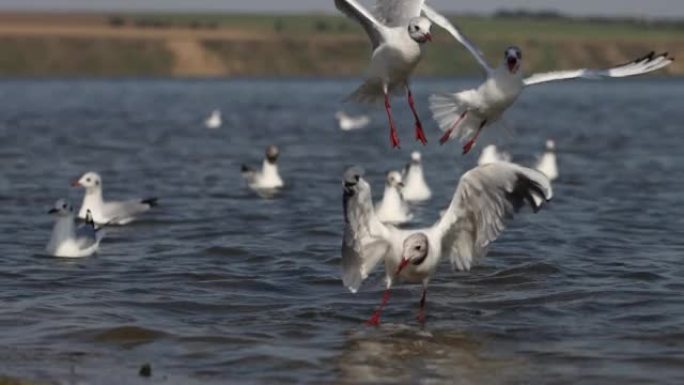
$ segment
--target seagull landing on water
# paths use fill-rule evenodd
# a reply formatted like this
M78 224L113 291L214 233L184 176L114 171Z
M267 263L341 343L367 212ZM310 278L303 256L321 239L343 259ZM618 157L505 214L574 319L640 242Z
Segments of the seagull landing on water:
M555 148L555 142L552 140L546 140L546 149L543 155L539 159L534 169L536 169L544 174L552 181L556 180L559 176L556 157Z
M376 204L375 211L380 221L384 223L399 225L409 222L413 217L407 204L402 195L402 190L404 186L402 179L402 175L396 171L389 171L386 176L385 188L382 200Z
M339 128L343 131L349 131L361 129L366 127L370 123L370 119L367 115L352 116L342 111L338 111L335 115L336 120L337 118Z
M425 180L422 163L422 158L420 152L414 151L411 155L411 161L405 166L403 174L404 186L402 192L404 199L408 202L421 202L431 199L431 191Z
M431 20L420 15L427 7L422 0L377 0L375 12L371 13L356 0L335 0L336 8L346 15L360 23L370 38L372 45L372 56L365 83L349 97L355 101L370 103L384 99L385 106L390 128L390 139L393 147L399 147L399 140L395 123L391 111L390 95L404 89L415 120L415 138L425 144L427 140L423 131L422 124L416 111L413 97L409 85L409 78L422 57L421 45L432 40L431 31Z
M482 151L480 156L478 160L478 165L480 166L492 163L501 162L511 162L511 155L503 151L499 151L496 145L491 144L485 147Z
M382 224L372 207L370 186L363 178L359 169L353 168L346 170L343 181L344 193L344 216L345 224L342 248L342 278L345 286L355 293L380 261L385 263L386 289L381 303L367 323L378 326L381 312L388 301L391 287L396 280L422 284L423 292L420 304L419 321L424 322L425 316L424 312L428 283L442 257L449 257L454 269L468 271L476 259L485 256L488 247L504 230L506 220L528 202L536 212L544 202L552 199L552 190L549 180L540 172L510 163L496 163L472 169L462 176L449 207L443 216L431 227L412 230L404 230Z
M265 154L265 158L262 164L262 168L258 170L243 164L241 169L242 175L250 188L258 192L265 192L282 188L284 183L279 174L277 162L279 155L279 150L277 146L273 145L269 145L266 149Z
M220 110L216 109L218 110L213 110L211 114L205 121L205 126L210 129L217 129L221 127L222 123L222 119Z
M92 172L88 172L78 179L72 182L72 187L83 187L85 190L85 195L78 216L82 219L86 219L86 212L91 211L94 222L100 225L124 225L130 223L139 215L147 211L151 208L157 206L157 198L137 199L122 201L105 201L103 197L103 191L102 180L99 174Z
M490 67L480 50L443 16L436 14L431 14L430 9L424 9L425 14L436 24L442 27L467 48L484 70L487 78L478 88L464 91L454 94L436 95L430 96L430 106L434 118L445 133L440 140L442 144L456 137L466 142L462 149L464 154L470 151L484 127L498 121L506 110L511 106L526 87L543 83L578 78L590 79L619 78L640 75L661 69L671 64L675 60L666 53L657 55L653 52L631 62L606 69L584 69L541 73L524 78L521 69L523 57L522 51L517 47L510 47L505 50L502 63L496 68Z
M57 257L75 258L90 256L98 250L100 242L104 235L103 231L96 228L90 211L86 211L85 223L76 227L73 207L64 199L59 199L48 213L56 217L55 222L50 239L46 247L46 251L51 255Z

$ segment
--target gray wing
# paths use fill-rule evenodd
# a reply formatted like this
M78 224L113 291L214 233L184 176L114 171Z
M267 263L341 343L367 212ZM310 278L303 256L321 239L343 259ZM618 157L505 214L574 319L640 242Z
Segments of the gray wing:
M548 82L580 78L589 79L617 78L641 75L661 69L671 64L675 60L666 53L656 55L653 51L647 55L630 62L607 69L584 69L552 72L536 74L529 77L524 80L525 85L528 86Z
M388 239L388 229L376 217L373 208L371 197L370 187L364 179L359 176L358 180L348 171L345 175L345 187L343 199L345 220L345 224L342 248L342 273L343 283L351 292L356 292L362 283L390 250L390 243Z
M382 30L386 27L377 19L364 7L355 0L335 0L335 4L338 10L345 14L348 17L358 22L365 30L371 41L373 49L379 46L383 42Z
M436 224L438 231L442 236L442 246L445 254L449 253L453 269L469 270L475 259L485 256L489 244L498 238L505 228L505 221L528 202L536 212L541 206L543 202L551 199L553 194L549 180L541 172L510 163L494 163L475 168L464 174L460 181L451 203L441 220Z
M423 5L422 10L426 17L439 26L448 32L469 51L488 75L492 70L486 59L483 54L477 46L471 41L455 26L445 17L427 5Z
M82 250L87 249L95 245L99 241L98 232L92 223L84 223L76 229L75 237L75 241L78 247Z
M421 8L424 4L424 0L377 0L374 12L378 20L390 27L408 26L409 21L413 18L421 16Z
M149 203L144 200L128 200L130 201L112 202L105 202L103 205L103 214L112 221L121 220L135 216L149 210L154 205Z

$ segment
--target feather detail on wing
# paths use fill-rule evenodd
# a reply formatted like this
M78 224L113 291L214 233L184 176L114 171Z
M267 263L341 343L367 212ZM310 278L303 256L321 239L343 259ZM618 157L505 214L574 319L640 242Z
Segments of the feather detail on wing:
M490 243L497 239L505 227L505 222L527 202L536 212L544 202L552 199L552 189L549 180L540 172L510 163L496 163L477 167L463 175L450 205L443 217L436 225L442 235L443 254L449 254L453 269L469 271L475 259L485 256Z
M489 74L492 70L480 49L471 41L455 26L445 17L424 3L422 10L426 17L439 26L448 32L470 52L487 74Z
M377 0L373 13L381 22L390 27L407 26L410 20L411 19L420 16L421 8L424 4L424 0Z
M377 219L373 210L370 187L365 180L361 177L359 169L353 168L345 172L343 204L345 215L345 227L342 248L342 271L343 283L351 292L356 292L362 283L390 250L390 244L387 238L388 228Z
M666 53L656 55L653 51L647 55L630 62L607 69L583 69L564 71L558 71L545 73L535 74L529 77L524 80L525 85L528 86L547 82L565 80L579 78L590 79L617 78L641 75L661 69L671 64L675 60Z
M372 43L373 50L381 44L383 38L381 30L385 27L362 5L355 0L335 0L335 4L338 10L345 14L348 17L356 21L364 28Z

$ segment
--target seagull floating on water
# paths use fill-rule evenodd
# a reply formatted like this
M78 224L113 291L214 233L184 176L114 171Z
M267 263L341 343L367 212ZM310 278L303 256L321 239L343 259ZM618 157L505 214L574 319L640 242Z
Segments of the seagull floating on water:
M555 142L552 140L546 140L546 149L543 155L539 159L535 167L539 171L543 173L552 181L556 180L559 176L556 157L555 148Z
M402 189L402 193L405 200L409 202L422 202L431 199L431 191L425 180L420 152L414 151L411 155L411 160L404 169L404 188Z
M378 326L381 312L388 301L391 287L396 280L422 284L423 292L420 304L419 321L424 322L424 312L428 283L442 257L449 257L454 269L468 271L478 258L484 257L490 244L501 234L505 227L505 221L528 202L536 212L542 204L552 198L552 189L549 180L540 172L510 163L496 163L475 168L464 174L461 178L450 205L445 214L433 226L421 229L405 230L382 224L373 208L371 200L371 189L357 168L348 169L344 176L344 212L345 224L342 248L342 277L344 285L352 292L356 292L378 263L383 261L385 265L386 289L380 305L367 323Z
M205 120L205 126L210 129L217 129L221 127L222 123L222 119L220 110L217 109L212 111L211 115Z
M378 202L375 208L375 212L378 218L381 222L397 225L403 224L409 222L413 217L407 204L402 195L402 190L404 186L402 179L402 175L396 171L387 172L384 192L382 200Z
M136 217L157 205L158 198L137 199L122 201L105 201L103 197L103 191L102 180L99 174L93 172L89 172L84 174L81 178L72 182L72 187L84 187L85 193L78 217L85 220L87 211L91 211L94 222L99 225L124 225L129 223L136 219Z
M498 151L497 146L492 144L485 147L482 151L480 156L478 160L478 165L482 166L487 164L499 162L511 162L511 157L509 153L503 152Z
M52 232L51 237L46 247L46 251L51 255L57 257L77 258L90 256L98 250L100 242L104 235L103 231L96 228L90 211L86 212L85 222L77 228L75 222L74 209L65 199L59 199L48 213L55 216L56 220Z
M342 111L338 111L335 115L338 122L339 128L344 131L349 131L361 129L366 127L370 122L370 118L365 115L356 116L352 116Z
M625 64L606 69L584 69L538 73L524 79L521 69L522 63L522 50L515 46L505 49L503 61L497 68L490 67L480 50L443 16L430 13L430 8L423 11L436 24L446 29L452 36L466 47L484 70L487 78L477 89L468 90L453 94L436 95L430 96L430 106L434 118L445 133L440 140L442 144L457 137L466 142L463 148L463 154L468 153L475 143L483 128L499 120L506 110L511 106L526 87L549 82L579 78L590 79L619 78L640 75L661 69L671 64L675 60L666 53L656 55L654 52Z
M431 20L420 15L427 7L422 0L377 0L375 12L371 13L356 0L335 0L336 8L361 24L371 41L373 50L366 80L349 98L357 101L369 103L384 99L385 107L390 127L390 139L393 147L399 147L399 140L396 127L391 110L390 95L405 89L409 105L415 120L415 137L425 145L427 142L409 85L409 78L422 57L422 45L431 40Z
M241 170L243 178L247 181L248 186L252 189L257 191L264 190L273 190L281 188L284 186L283 180L281 178L278 169L277 160L279 156L279 150L277 146L273 145L269 145L266 149L265 154L265 158L262 164L261 170L256 170L253 168L243 164Z

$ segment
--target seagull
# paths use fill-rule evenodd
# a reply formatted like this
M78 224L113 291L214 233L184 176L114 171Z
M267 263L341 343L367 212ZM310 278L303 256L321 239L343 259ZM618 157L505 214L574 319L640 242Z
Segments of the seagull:
M157 205L158 198L137 199L124 201L106 201L103 199L102 184L102 180L99 174L91 171L86 173L78 179L72 182L72 187L82 187L86 190L78 216L78 217L85 220L87 211L91 212L95 223L99 225L124 225L130 223L139 215Z
M277 146L273 145L269 145L266 149L265 156L261 170L256 170L248 166L243 164L241 170L243 176L251 189L259 191L262 190L273 190L281 188L284 186L283 180L281 178L278 169L277 160L279 156L279 150Z
M372 54L366 80L349 98L361 102L371 103L384 99L385 107L390 127L390 140L393 147L399 147L399 140L394 120L391 112L390 95L404 89L415 120L415 138L426 145L427 141L416 108L409 84L409 78L422 57L421 45L432 40L430 19L421 16L421 10L427 7L422 0L377 0L374 14L370 12L356 0L335 0L336 8L347 16L361 24L371 40Z
M511 157L509 153L503 152L498 151L497 146L492 144L485 147L482 151L480 156L478 160L478 165L482 166L482 165L499 162L511 162Z
M399 225L409 222L413 217L407 204L404 200L401 192L404 185L402 179L402 175L396 171L389 171L386 176L385 188L382 200L376 204L375 211L379 220L384 223Z
M555 142L552 140L546 140L546 150L542 156L539 159L534 169L536 169L544 174L552 181L556 180L559 176L558 172L556 156L555 151Z
M64 199L59 199L55 204L53 208L47 212L56 218L51 237L46 247L46 251L52 256L73 258L90 256L98 250L100 242L104 235L103 231L96 228L90 211L86 211L85 223L78 227L76 227L73 207Z
M541 73L525 78L521 70L522 62L522 52L520 48L512 46L505 50L502 63L496 68L490 67L480 50L443 16L431 12L430 8L424 8L425 15L436 24L445 29L457 40L465 46L484 70L487 78L479 87L453 94L434 95L430 96L430 109L441 130L445 132L439 142L443 144L457 136L463 141L467 141L463 147L464 154L471 150L483 128L498 121L507 109L511 106L526 87L549 82L580 78L589 79L620 78L641 75L661 69L671 64L675 60L668 53L656 54L652 52L631 62L605 69L582 69Z
M425 180L422 165L420 152L414 151L411 155L411 160L404 169L404 187L402 190L403 197L408 202L420 202L428 200L431 198L431 191Z
M205 120L205 126L210 129L217 129L221 127L222 123L222 119L220 110L217 109L212 111L211 115Z
M370 122L370 118L365 115L355 116L351 116L346 113L342 111L338 111L335 115L338 122L339 128L344 131L350 131L365 128Z
M351 168L346 171L343 178L344 230L341 267L343 284L354 294L380 261L385 263L386 289L382 301L367 323L371 325L379 325L381 312L389 300L390 290L395 280L422 284L423 291L420 303L419 321L423 322L428 283L443 256L449 258L454 269L468 271L478 258L484 257L490 244L501 234L505 227L505 221L528 202L536 212L544 202L552 199L552 190L549 180L540 172L511 163L496 163L474 168L462 176L449 207L443 216L431 227L420 229L406 230L382 224L371 204L371 189L358 168Z

